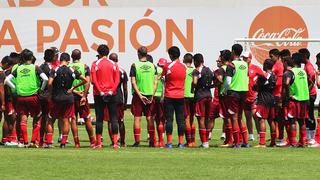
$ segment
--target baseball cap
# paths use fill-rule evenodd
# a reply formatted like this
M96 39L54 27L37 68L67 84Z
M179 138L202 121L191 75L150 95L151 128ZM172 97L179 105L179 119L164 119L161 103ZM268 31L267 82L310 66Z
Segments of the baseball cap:
M60 52L58 48L56 47L51 47L51 48L54 52L55 55L58 55Z
M244 52L241 56L241 57L248 58L252 59L252 54L249 52L248 51Z
M158 66L165 66L165 65L167 62L167 60L163 58L160 58L158 62Z

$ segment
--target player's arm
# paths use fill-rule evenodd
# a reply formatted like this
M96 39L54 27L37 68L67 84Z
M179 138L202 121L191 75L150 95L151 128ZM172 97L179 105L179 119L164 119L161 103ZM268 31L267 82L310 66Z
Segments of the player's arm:
M47 86L48 82L48 78L46 74L44 73L40 67L36 66L36 71L39 76L42 80L41 90L44 91Z
M86 71L85 76L86 80L85 89L83 93L83 96L86 97L87 97L87 95L89 91L90 87L90 78L91 80L90 75L90 70L88 66L86 66Z
M79 73L78 71L74 71L74 74L75 78L81 80L81 82L72 87L69 91L71 94L73 91L73 90L81 86L86 84L87 82L87 78ZM83 97L86 97L86 94L83 94Z
M195 69L193 72L193 78L191 88L191 92L193 93L194 92L196 87L198 83L199 75L200 74L198 70Z
M153 93L152 96L152 100L156 92L158 84L158 77L157 68L155 67L154 66L155 70L154 83Z
M115 64L114 67L113 75L114 79L114 83L111 90L112 92L112 93L110 92L108 93L112 95L115 94L120 82L120 72L119 68L117 64Z
M51 70L50 74L49 75L48 84L48 88L49 96L51 97L52 96L53 84L54 79L55 75L55 70Z
M13 83L13 79L17 77L17 70L15 70L5 78L4 84L8 86L12 89L15 90L16 88L15 84Z
M97 72L98 68L95 62L94 62L91 67L91 81L94 86L98 91L100 94L100 96L104 95L104 91L103 93L98 83L97 78Z
M127 81L124 81L122 84L123 91L124 101L124 107L126 108L128 96L128 90L127 83L128 85Z

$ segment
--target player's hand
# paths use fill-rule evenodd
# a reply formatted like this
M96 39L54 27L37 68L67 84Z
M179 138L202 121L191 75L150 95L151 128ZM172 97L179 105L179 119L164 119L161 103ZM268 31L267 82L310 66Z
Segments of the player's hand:
M4 112L5 112L5 108L6 110L5 105L6 104L2 104L1 107L1 111Z
M84 106L85 105L87 100L86 97L82 97L80 101L80 106Z
M151 104L153 102L154 96L151 96L149 99L148 105L149 104Z
M148 98L142 95L140 97L141 101L145 104L144 105L148 104L149 100Z
M74 89L73 87L67 91L68 94L72 94Z

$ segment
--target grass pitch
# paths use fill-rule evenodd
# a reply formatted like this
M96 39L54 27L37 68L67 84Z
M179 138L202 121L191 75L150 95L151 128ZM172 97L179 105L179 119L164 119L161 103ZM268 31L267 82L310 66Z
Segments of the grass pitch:
M24 149L0 147L0 165L1 179L303 179L310 178L317 179L320 175L318 168L318 163L320 160L320 149L302 148L273 148L257 149L253 148L245 149L224 149L215 147L223 143L219 140L221 133L221 127L222 123L221 119L216 120L216 127L213 133L213 138L210 143L212 147L209 149L190 148L182 149L171 149L147 148L147 138L146 121L142 120L142 148L131 148L130 145L134 143L132 129L133 121L133 117L127 110L125 116L126 128L126 142L128 147L115 150L106 146L101 150L94 150L89 148L88 138L84 126L79 126L79 135L81 143L81 149L74 149L72 145L68 145L66 149L60 149L57 143L53 149ZM104 131L104 144L108 145L110 142L105 124ZM173 144L177 144L177 135L174 134ZM55 133L54 140L57 141L57 133ZM252 141L251 145L257 144L257 141ZM29 123L29 130L31 130L31 120ZM72 135L69 135L69 140L72 141ZM196 133L197 139L199 144L199 137ZM173 132L176 133L176 126Z

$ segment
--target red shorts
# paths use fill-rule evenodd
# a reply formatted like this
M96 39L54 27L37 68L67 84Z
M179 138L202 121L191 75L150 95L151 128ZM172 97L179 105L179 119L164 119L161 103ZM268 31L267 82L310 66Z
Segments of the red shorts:
M53 104L50 113L50 117L55 118L53 119L66 118L75 118L75 114L74 105L73 103L69 104L64 104L53 102Z
M210 111L209 115L211 119L215 119L219 117L220 117L220 105L219 101L213 99L211 103Z
M153 116L155 116L155 119L158 120L163 120L164 118L164 107L163 102L160 102L160 98L158 97L154 97L156 98L155 100Z
M289 103L287 115L287 118L292 118L303 119L307 119L308 117L308 102L304 102L294 101L290 100Z
M223 96L219 97L220 108L220 112L219 113L222 118L230 118L231 116L227 110L227 97L225 96L221 97Z
M29 96L27 97L17 97L17 101L16 110L19 116L24 115L30 115L33 117L37 116L37 117L41 116L42 111L38 96Z
M254 101L250 102L252 101L245 101L244 104L243 109L246 111L251 111L255 109L256 109L256 105Z
M86 103L83 105L80 104L80 100L75 100L74 103L75 115L76 117L79 112L79 117L82 118L86 119L90 118L90 110L89 105L87 100Z
M185 98L184 101L184 113L185 117L190 116L194 116L195 112L195 106L194 99L192 98Z
M239 96L243 95L244 97L237 98L232 96L227 96L225 102L226 100L226 105L228 113L231 115L236 114L234 113L238 113L238 115L242 114L244 103L245 97L245 93L241 94L239 92Z
M196 100L195 107L195 115L198 117L209 117L210 110L212 98L210 97L205 97L207 98L203 98L197 101Z
M9 116L13 115L15 112L14 106L12 101L9 101L5 103L5 114Z
M139 95L134 94L132 99L131 112L135 117L140 117L144 115L144 116L148 117L152 116L153 111L154 107L154 100L149 104L145 105L138 96Z
M256 104L256 109L255 116L262 119L273 119L275 118L275 114L274 107L269 107L264 105L258 104L257 106Z

